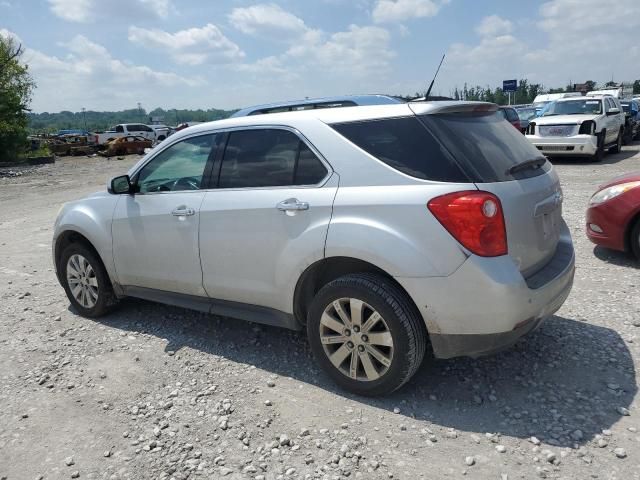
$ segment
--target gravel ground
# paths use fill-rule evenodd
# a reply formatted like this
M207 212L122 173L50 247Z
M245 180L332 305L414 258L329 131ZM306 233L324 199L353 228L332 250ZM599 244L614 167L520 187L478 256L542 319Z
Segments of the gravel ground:
M640 479L640 419L636 373L639 361L640 307L638 264L625 255L594 248L583 234L584 210L590 195L601 181L640 167L638 143L598 164L556 162L565 193L565 216L574 235L578 266L574 291L562 309L533 334L506 352L488 358L426 362L410 383L390 397L371 399L341 393L317 368L302 334L135 300L128 300L115 313L93 322L74 314L52 270L50 247L53 219L62 203L104 187L108 177L125 171L138 157L115 160L96 158L70 158L17 175L0 175L0 371L0 479L170 479L202 478L245 479L412 479L469 478L476 479L559 478Z

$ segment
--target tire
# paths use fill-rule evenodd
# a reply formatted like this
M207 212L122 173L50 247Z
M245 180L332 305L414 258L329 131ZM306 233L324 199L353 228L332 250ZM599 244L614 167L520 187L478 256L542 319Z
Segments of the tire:
M597 148L596 152L589 158L593 163L601 162L604 156L604 140L606 135L606 131L604 130L598 135L597 144Z
M358 395L373 396L389 394L404 385L414 374L422 362L425 353L428 336L422 317L406 294L384 276L376 274L351 274L339 278L325 285L316 295L310 305L307 321L307 333L314 356L323 370L342 388ZM337 303L348 318L353 318L351 305L360 305L361 331L357 326L357 322L351 323L351 330L335 308ZM378 320L367 326L375 316ZM370 339L375 333L376 341ZM355 362L355 371L351 368ZM333 337L333 341L326 340Z
M617 137L615 146L609 148L608 152L611 153L618 153L621 151L622 147L622 139L623 135L622 130L622 128L619 132Z
M635 224L632 228L630 234L629 242L631 251L640 262L640 218L636 220Z
M110 280L102 262L92 250L80 243L71 243L63 252L59 260L58 269L66 294L74 308L84 317L93 318L99 317L109 312L117 305L118 301L114 293ZM81 278L73 272L82 272L86 274L85 296L76 297L72 290L73 286L78 284L70 280ZM85 268L85 261L89 268ZM80 288L84 289L81 283Z

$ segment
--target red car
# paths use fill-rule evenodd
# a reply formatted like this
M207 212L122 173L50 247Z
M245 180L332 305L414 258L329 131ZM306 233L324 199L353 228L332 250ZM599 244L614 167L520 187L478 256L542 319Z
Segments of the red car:
M511 107L505 106L501 106L499 109L500 114L502 114L506 120L514 126L519 131L521 131L521 124L520 119L515 109Z
M591 198L586 217L586 230L588 238L594 243L610 249L632 252L640 260L640 171L619 177L599 187L598 191Z

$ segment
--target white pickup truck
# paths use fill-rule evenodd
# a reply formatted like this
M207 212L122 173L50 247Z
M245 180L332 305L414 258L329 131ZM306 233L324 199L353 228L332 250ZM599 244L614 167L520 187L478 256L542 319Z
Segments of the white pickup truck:
M96 144L101 145L113 139L132 135L146 138L155 142L157 139L155 130L148 126L143 124L119 124L104 132L96 132Z

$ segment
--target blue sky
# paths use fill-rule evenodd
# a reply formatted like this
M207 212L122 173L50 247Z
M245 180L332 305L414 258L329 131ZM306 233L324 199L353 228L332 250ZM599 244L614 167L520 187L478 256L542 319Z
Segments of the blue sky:
M543 2L509 0L275 0L271 1L221 0L0 0L0 35L16 37L25 47L25 58L38 85L32 104L34 111L134 109L138 101L146 108L233 108L280 100L352 93L410 94L426 88L443 53L448 54L433 92L448 96L454 87L466 83L495 87L507 78L525 78L551 87L586 81L631 81L640 77L640 0L551 0Z

